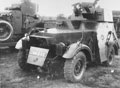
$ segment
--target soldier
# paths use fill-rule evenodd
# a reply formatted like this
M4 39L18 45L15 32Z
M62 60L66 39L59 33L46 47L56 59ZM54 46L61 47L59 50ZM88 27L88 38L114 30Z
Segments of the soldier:
M74 7L74 11L73 9L75 16L79 16L83 13L82 12L81 4L77 3L73 5Z
M21 10L23 14L30 15L35 15L36 11L36 7L35 3L31 2L31 0L22 0L21 6Z
M115 24L115 29L118 37L120 37L120 18L118 18Z
M28 33L29 29L30 28L34 25L34 21L35 21L33 17L35 17L33 16L37 14L36 13L37 9L36 11L37 7L36 9L37 5L30 0L21 0L21 5L20 5L21 7L21 11L23 15L23 24L24 22L23 28L28 30L26 30Z
M117 24L116 22L117 26L116 31L120 31L119 28L120 30L120 18L118 18L117 20Z

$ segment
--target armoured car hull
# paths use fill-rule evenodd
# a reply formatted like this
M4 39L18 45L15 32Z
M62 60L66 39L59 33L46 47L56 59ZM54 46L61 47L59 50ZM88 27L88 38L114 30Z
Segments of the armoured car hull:
M51 69L56 68L53 70L56 70L61 67L64 74L65 79L72 82L79 82L81 79L88 63L95 62L101 65L104 61L106 65L111 65L114 59L115 54L118 54L118 50L119 46L117 40L118 40L115 31L113 27L113 23L111 20L113 19L108 19L108 18L113 16L107 16L108 12L103 14L108 17L102 17L102 19L106 19L100 21L99 17L102 15L100 14L99 16L99 12L95 11L96 9L93 11L90 10L94 8L85 4L86 5L82 7L86 10L86 13L82 13L82 8L79 8L75 7L75 15L77 10L78 11L80 12L74 17L76 19L69 19L61 20L59 24L54 28L47 29L36 31L38 32L31 32L27 35L21 39L20 39L16 45L16 48L20 50L18 54L18 62L20 67L24 70L29 70L37 68L41 72L47 72L51 73ZM78 3L77 3L80 7L82 5ZM36 30L36 27L32 29ZM102 11L103 13L103 10L99 10ZM75 17L78 16L80 17Z

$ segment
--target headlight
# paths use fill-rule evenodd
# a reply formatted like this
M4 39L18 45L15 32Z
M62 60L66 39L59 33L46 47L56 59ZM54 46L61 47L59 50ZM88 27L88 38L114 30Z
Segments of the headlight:
M30 40L29 35L30 34L25 33L24 37L25 36L26 37L21 38L28 41Z

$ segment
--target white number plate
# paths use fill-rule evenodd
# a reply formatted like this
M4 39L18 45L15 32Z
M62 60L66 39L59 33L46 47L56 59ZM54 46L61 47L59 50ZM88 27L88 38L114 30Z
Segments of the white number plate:
M48 49L41 48L35 47L31 47L29 53L27 61L27 63L36 65L41 66L45 65L44 64L44 62L46 58L49 51Z

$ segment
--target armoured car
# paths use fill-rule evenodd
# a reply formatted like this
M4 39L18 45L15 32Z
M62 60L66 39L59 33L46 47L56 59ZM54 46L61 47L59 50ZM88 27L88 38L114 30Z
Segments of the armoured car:
M58 70L60 67L63 71L65 79L72 82L79 82L81 79L86 69L87 65L87 64L92 63L102 64L103 63L107 65L112 65L112 63L115 57L114 56L118 54L118 50L119 46L117 40L118 40L114 29L112 18L112 12L101 8L95 8L94 3L77 3L73 5L74 7L74 15L72 15L67 19L57 20L57 24L55 28L40 30L41 28L35 27L32 29L35 30L30 32L28 33L30 34L26 34L25 37L21 38L16 45L16 48L19 49L18 58L18 63L21 69L25 71L36 69L38 70L38 69L42 72L51 72L52 69L55 68L54 70ZM36 31L34 31L38 30L40 31Z
M27 0L28 1L24 0L23 1L25 2L18 4L12 4L12 6L5 9L5 12L1 12L0 15L0 47L4 46L8 46L12 47L15 46L16 42L22 37L25 36L23 35L29 31L27 30L29 27L33 27L33 25L38 21L35 18L36 7L35 6L37 5L35 5Z

